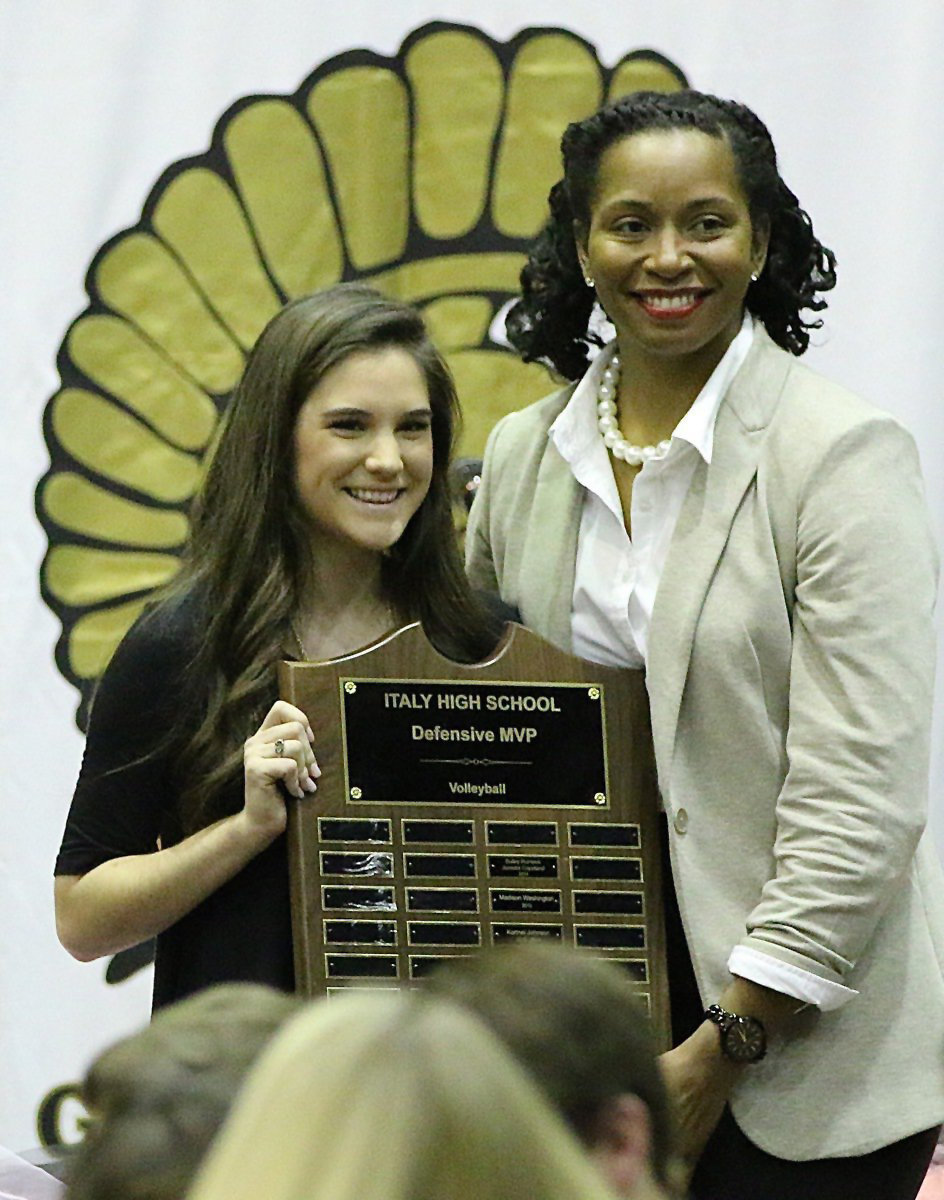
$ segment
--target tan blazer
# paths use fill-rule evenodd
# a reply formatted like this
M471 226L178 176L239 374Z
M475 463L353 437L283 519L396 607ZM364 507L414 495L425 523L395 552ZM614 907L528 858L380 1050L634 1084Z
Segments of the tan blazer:
M944 1120L944 879L924 831L933 679L936 563L914 442L895 420L809 370L759 332L720 409L710 467L700 462L677 525L653 611L647 670L660 787L669 819L674 881L702 999L711 1004L730 980L725 962L738 942L860 993L838 1011L805 1010L794 1035L774 1042L766 1059L747 1070L731 1103L736 1119L752 1141L779 1158L804 1159L864 1153ZM498 590L528 625L565 649L571 649L570 616L582 490L546 435L574 389L568 388L500 421L489 438L482 485L467 530L468 570L475 585Z

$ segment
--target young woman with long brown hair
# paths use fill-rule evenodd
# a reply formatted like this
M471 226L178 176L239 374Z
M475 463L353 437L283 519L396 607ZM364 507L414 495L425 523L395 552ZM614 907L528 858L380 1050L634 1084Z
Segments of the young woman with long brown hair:
M285 845L286 796L304 804L317 789L317 734L300 710L277 699L276 664L285 657L323 659L349 652L410 621L420 620L435 646L454 659L476 661L494 645L497 627L465 582L453 531L447 474L458 414L453 381L416 311L363 285L348 283L290 303L265 328L249 358L194 511L190 543L179 580L123 640L102 678L91 712L85 755L56 868L56 915L60 940L81 961L111 954L157 935L154 1006L160 1006L211 983L242 978L291 989L293 973Z

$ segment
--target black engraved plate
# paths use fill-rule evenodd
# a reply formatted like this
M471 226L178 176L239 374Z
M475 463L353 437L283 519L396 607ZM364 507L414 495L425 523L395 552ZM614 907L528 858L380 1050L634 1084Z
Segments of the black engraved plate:
M633 982L644 984L649 982L648 962L644 959L622 959L610 958L608 961L614 962L623 969Z
M374 921L329 919L324 921L324 935L326 944L376 945L381 946L395 946L397 941L395 921Z
M576 914L610 914L644 916L644 898L642 892L608 891L579 891L575 890L573 894L574 910Z
M569 823L569 844L574 847L600 847L617 846L631 848L640 848L640 830L637 824L581 823Z
M488 844L514 844L557 845L558 839L556 822L523 822L489 821L486 824L486 840Z
M638 858L581 857L571 858L572 879L576 881L607 880L642 882L642 860Z
M337 954L329 953L325 955L326 967L326 977L331 978L381 978L394 979L398 978L397 955L363 954Z
M348 985L328 985L325 989L325 994L327 998L349 994L351 987ZM356 990L360 992L384 992L390 990L387 986L383 985L372 987L368 984L362 984L357 986Z
M472 804L596 808L607 804L607 776L601 688L580 683L539 683L341 678L339 682L346 755L346 791L350 802L392 804ZM567 740L567 771L561 770L561 739Z
M439 912L478 912L478 894L473 888L425 888L407 887L406 892L406 902L408 911Z
M456 955L444 954L440 955L410 955L409 960L409 968L410 978L416 980L425 978L443 963L456 959Z
M322 842L336 841L341 842L369 842L390 844L392 840L391 821L386 819L318 817L319 836Z
M402 825L404 844L427 843L449 843L474 844L473 825L472 821L446 820L404 819Z
M528 912L549 913L560 913L562 905L561 900L561 892L556 890L511 890L493 887L490 891L490 902L492 911L522 913Z
M546 855L519 855L509 854L497 855L489 854L488 859L488 875L493 878L516 877L541 878L556 878L558 874L558 860L556 856Z
M585 947L644 950L646 945L645 926L591 925L574 925L576 945Z
M475 868L475 859L473 855L453 854L432 854L406 853L404 857L405 863L405 873L407 877L417 877L422 876L440 878L474 878L476 873Z
M340 909L349 909L369 911L395 911L396 907L393 887L367 887L322 885L322 906L323 910Z
M547 940L561 941L562 935L562 925L530 924L492 923L492 938L494 943L498 944L509 941L537 938Z
M322 875L338 875L364 877L393 877L393 854L367 851L350 852L321 851L320 858Z
M481 943L481 931L477 922L439 922L409 921L408 926L408 938L410 946L423 945L476 946Z

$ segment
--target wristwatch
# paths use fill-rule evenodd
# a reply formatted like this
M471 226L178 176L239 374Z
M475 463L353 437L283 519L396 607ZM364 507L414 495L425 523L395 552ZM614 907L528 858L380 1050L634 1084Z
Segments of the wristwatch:
M722 1054L730 1060L737 1063L751 1063L760 1061L766 1055L767 1045L766 1031L761 1021L753 1017L740 1015L725 1011L716 1003L706 1009L703 1015L705 1019L715 1023L719 1028Z

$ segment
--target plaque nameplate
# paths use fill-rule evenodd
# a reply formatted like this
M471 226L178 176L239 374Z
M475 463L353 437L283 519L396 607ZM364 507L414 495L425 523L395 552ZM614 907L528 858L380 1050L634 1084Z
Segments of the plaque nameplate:
M607 960L616 963L619 967L623 969L633 982L644 984L649 982L648 962L644 959L626 959L610 958Z
M372 945L393 946L397 945L397 933L395 921L376 921L329 919L324 921L324 937L326 944Z
M409 921L408 926L408 938L410 946L423 945L475 946L481 944L480 925L476 922L459 922Z
M436 804L595 807L607 804L607 773L602 690L585 684L497 683L473 681L341 678L342 731L346 744L346 790L351 803ZM568 771L561 771L560 747L565 739L568 747Z
M444 954L440 955L409 955L409 974L411 979L418 980L428 976L433 971L443 963L453 960L457 955Z
M396 907L393 887L369 887L322 885L322 906L324 910L339 909L348 909L382 911L394 911Z
M449 820L403 819L402 824L403 844L430 843L451 843L474 844L474 829L472 821Z
M512 890L493 888L490 892L490 901L492 912L521 912L559 913L562 909L561 892L557 890Z
M556 856L548 855L522 855L508 854L500 855L488 854L488 875L493 878L506 877L556 878L558 874L558 860Z
M372 852L356 852L322 851L320 855L322 875L338 875L364 877L393 877L393 857L390 853Z
M528 822L486 821L486 840L489 845L504 844L515 844L524 845L528 844L556 846L558 841L556 823Z
M631 915L644 916L644 898L642 892L606 891L577 891L573 892L574 913Z
M476 890L471 888L425 888L407 887L406 892L407 911L441 912L478 912L478 896Z
M640 848L640 830L637 824L581 823L568 823L570 846L579 847L608 847L617 846L631 848Z
M562 925L492 923L492 938L494 943L498 944L509 941L535 938L559 941L562 939Z
M325 994L328 999L340 995L349 994L348 985L342 984L327 985L325 988ZM384 985L373 987L367 984L358 983L358 991L363 992L385 993L391 991L390 987Z
M321 841L355 842L362 841L388 844L392 843L391 821L383 819L318 817L318 828Z
M406 877L466 878L475 877L475 859L473 855L453 854L434 854L404 853Z
M608 880L642 882L642 862L640 858L584 857L574 857L570 860L573 881Z
M645 949L645 928L640 926L592 925L574 925L576 945L586 947L625 949Z
M396 955L338 954L325 954L326 974L327 978L389 978L394 979L398 978L398 963Z

